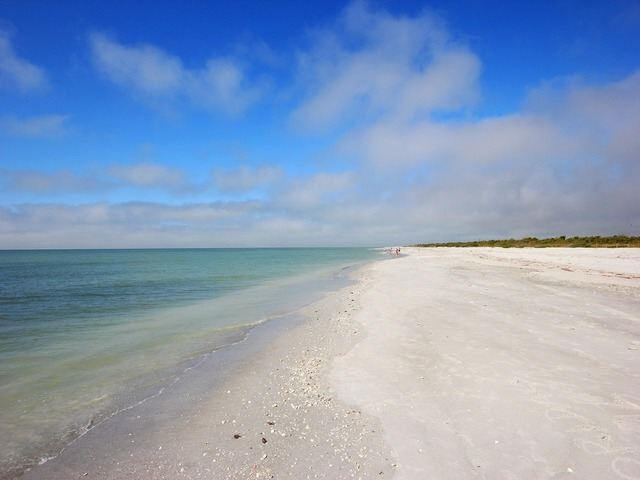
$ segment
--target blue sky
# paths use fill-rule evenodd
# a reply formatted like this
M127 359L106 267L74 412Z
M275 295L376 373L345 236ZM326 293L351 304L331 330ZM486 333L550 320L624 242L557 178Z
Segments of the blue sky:
M87 1L62 3L11 1L0 3L0 248L335 245L373 245L525 235L638 233L640 222L640 54L640 2L380 2L232 2L204 5L199 2L137 2L131 5Z

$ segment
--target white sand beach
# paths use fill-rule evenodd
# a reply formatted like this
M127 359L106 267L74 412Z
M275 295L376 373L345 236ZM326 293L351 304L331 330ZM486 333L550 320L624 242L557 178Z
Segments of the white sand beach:
M397 465L396 479L437 478L531 479L535 478L640 479L640 252L636 249L477 249L412 249L407 257L374 265L364 274L362 306L355 318L366 329L367 336L346 355L336 360L330 376L342 399L380 419Z
M306 321L292 324L240 362L213 393L189 400L190 408L168 418L147 418L134 408L124 413L126 421L108 433L109 445L103 443L108 421L65 450L59 457L29 471L24 478L206 478L349 479L353 478L438 479L486 478L491 479L640 479L640 249L437 249L402 249L407 255L370 264L357 272L354 284L305 309Z

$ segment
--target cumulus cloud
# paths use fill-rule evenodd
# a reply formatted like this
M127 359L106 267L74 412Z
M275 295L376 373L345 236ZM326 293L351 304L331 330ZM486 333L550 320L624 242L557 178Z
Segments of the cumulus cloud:
M44 70L25 59L18 56L13 47L10 36L6 31L0 30L0 87L12 89L25 92L44 90L48 85L48 81Z
M69 115L64 115L53 114L25 118L21 118L9 116L0 117L0 133L7 135L23 137L54 137L66 134L69 130Z
M436 240L533 235L637 233L640 227L640 146L634 133L640 126L640 77L636 71L622 80L598 86L578 85L549 87L533 92L526 108L517 113L478 119L440 122L432 118L400 121L391 117L371 119L371 123L345 134L339 148L352 154L379 174L384 172L387 196L397 208L388 208L394 225L404 227L400 237L412 242L424 238Z
M395 168L436 163L460 166L507 163L510 167L519 168L525 163L530 169L548 162L560 166L574 163L629 161L637 160L640 147L636 133L640 125L640 72L635 72L622 80L599 86L574 86L551 90L547 88L534 91L525 109L519 113L468 120L440 122L430 119L411 121L399 121L388 117L374 121L362 128L350 132L342 140L341 147L379 166Z
M0 246L138 246L377 245L509 236L639 233L640 225L640 70L607 82L587 83L578 78L551 79L530 92L520 109L498 115L482 115L479 110L481 61L471 50L450 35L444 23L428 12L413 17L393 15L358 1L347 8L334 24L312 33L311 44L298 52L297 101L289 116L293 122L316 133L332 130L325 143L335 141L324 169L312 164L296 166L297 174L269 166L214 169L210 181L213 191L228 194L228 202L163 204L134 202L69 205L35 204L0 208ZM152 47L126 47L103 37L124 64L112 80L146 95L194 99L185 77L201 77L206 69L188 70L178 59ZM112 168L107 174L114 182L142 189L162 188L177 195L187 180L185 174L162 165L146 163ZM46 190L49 180L32 178L31 190ZM259 200L242 201L243 195L260 190ZM159 77L146 79L147 71L165 70ZM72 177L58 182L72 184L78 180Z
M143 98L155 100L178 101L185 101L196 107L201 107L233 115L242 113L260 97L262 92L258 86L251 83L244 68L238 61L230 57L210 58L202 68L190 69L184 65L181 59L157 47L150 45L124 45L101 33L92 33L89 38L93 62L98 69L110 80L120 86L131 90Z
M319 34L308 52L301 54L302 70L312 85L293 114L294 122L316 128L329 127L342 133L335 152L353 158L358 166L357 180L346 202L341 198L340 208L314 211L326 221L369 230L373 227L359 220L382 223L374 238L385 239L393 232L399 241L442 240L485 236L638 232L640 219L640 144L636 133L640 127L640 73L636 71L622 79L592 86L576 80L552 81L531 92L522 109L501 115L481 116L473 113L479 90L480 59L449 36L442 22L428 13L410 19L371 9L367 4L357 2L349 7L334 27ZM447 110L446 121L438 113Z
M586 85L575 79L559 84L552 82L533 91L530 96L527 107L533 114L545 115L556 123L556 128L568 136L578 139L583 148L609 160L638 161L640 149L640 138L637 134L640 129L640 68L622 79L602 85Z
M358 1L350 5L332 28L316 31L312 37L313 41L309 50L299 53L299 73L305 92L303 101L292 114L292 123L307 128L327 128L337 122L356 118L389 115L400 118L409 118L437 111L447 111L472 104L478 97L476 81L480 71L480 60L465 47L450 40L444 25L436 16L426 13L415 17L395 16L383 11L373 11L366 2Z

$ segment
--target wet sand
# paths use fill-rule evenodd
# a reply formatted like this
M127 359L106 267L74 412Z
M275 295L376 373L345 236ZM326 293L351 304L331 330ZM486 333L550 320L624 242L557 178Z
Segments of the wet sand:
M279 321L269 335L252 334L241 357L230 360L213 386L183 389L180 382L153 403L129 410L97 427L56 458L26 473L28 479L117 478L257 478L302 479L395 478L400 479L443 478L532 479L537 478L640 479L640 250L636 249L403 249L408 255L371 264L356 272L355 283L304 309L299 319Z

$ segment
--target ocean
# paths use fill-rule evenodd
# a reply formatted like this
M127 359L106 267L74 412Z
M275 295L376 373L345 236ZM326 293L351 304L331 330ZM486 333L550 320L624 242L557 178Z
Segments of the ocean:
M107 418L135 403L158 394L185 368L204 355L242 341L254 325L292 313L323 294L347 282L347 269L379 257L378 251L364 248L196 249L0 251L0 443L0 478L56 455L64 446Z

